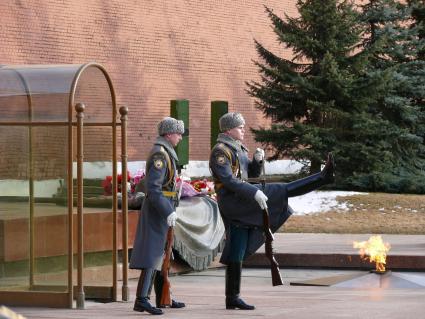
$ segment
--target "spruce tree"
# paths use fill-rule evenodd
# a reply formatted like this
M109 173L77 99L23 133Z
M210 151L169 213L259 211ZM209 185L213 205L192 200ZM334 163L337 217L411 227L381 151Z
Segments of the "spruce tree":
M386 65L380 68L377 58L382 52L384 47L389 43L387 37L370 38L370 23L363 12L356 7L352 1L320 0L298 0L297 5L299 17L293 18L285 15L284 20L266 6L266 12L270 18L279 43L294 53L290 60L277 56L255 40L256 48L262 62L255 62L261 74L261 82L252 81L247 83L251 96L255 97L257 106L272 123L270 128L263 127L253 130L257 141L261 142L274 150L271 160L287 156L301 161L306 160L311 163L311 172L319 171L322 160L328 151L333 151L337 160L337 185L344 187L358 187L359 189L384 190L382 176L388 172L395 172L399 161L399 155L406 152L405 147L409 141L409 150L422 141L405 127L394 122L392 112L383 112L383 102L397 85L396 69L391 65Z
M422 0L408 0L407 2L409 7L411 11L411 17L413 21L411 27L417 29L418 41L418 49L417 60L425 61L425 42L424 44L425 38L425 2Z
M418 61L418 54L421 46L417 28L411 24L412 7L393 0L371 0L362 7L362 19L368 26L363 43L365 51L372 50L368 71L369 74L389 74L388 89L385 95L370 106L370 112L376 116L379 116L391 123L393 127L389 133L394 136L388 140L391 146L392 155L390 165L378 171L366 172L354 183L365 187L372 185L379 190L403 192L422 192L423 183L420 179L424 178L422 173L424 149L423 144L425 117L424 109L418 103L423 97L424 82L423 63Z
M410 93L414 104L424 112L425 110L425 2L422 0L408 0L408 6L410 10L410 17L412 21L410 28L417 34L416 39L411 42L413 42L412 47L414 48L409 65L408 70L409 74L412 78L412 82L414 83L413 88ZM420 133L425 142L425 130L423 127Z

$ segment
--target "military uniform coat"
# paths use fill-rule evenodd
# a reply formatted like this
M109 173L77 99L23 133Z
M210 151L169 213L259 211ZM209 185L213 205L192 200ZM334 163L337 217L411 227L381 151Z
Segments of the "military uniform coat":
M163 191L175 191L176 168L177 156L171 144L164 137L158 137L151 151L146 164L146 171L145 182L146 198L143 203L140 214L130 261L130 268L135 269L154 268L159 270L161 267L166 239L166 234L168 229L167 218L175 210L173 198L164 196Z
M229 225L232 224L248 228L249 232L248 246L245 255L244 259L255 252L264 242L263 229L263 212L254 198L256 192L260 189L264 192L268 199L267 203L270 216L270 222L271 230L274 232L285 222L292 213L291 209L288 205L288 195L285 183L272 183L266 184L264 190L260 184L251 184L246 181L248 177L258 177L261 172L261 163L248 159L248 150L239 142L224 134L219 134L217 143L211 151L210 160L210 168L214 179L216 190L218 203L221 215L226 228L226 243L220 261L226 265L229 261L229 244L230 238Z

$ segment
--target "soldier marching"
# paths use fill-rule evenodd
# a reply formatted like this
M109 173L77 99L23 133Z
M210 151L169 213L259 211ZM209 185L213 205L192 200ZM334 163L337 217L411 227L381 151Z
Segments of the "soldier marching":
M264 243L262 210L268 207L271 231L275 233L292 214L292 210L288 205L288 198L305 194L333 181L334 175L334 164L331 153L324 168L321 172L312 175L289 183L268 183L263 190L260 184L251 184L247 182L249 177L259 177L264 159L264 150L257 148L251 160L248 156L248 150L242 143L245 132L245 121L241 113L227 113L220 118L219 123L221 133L217 139L217 143L213 148L210 155L210 169L214 180L219 208L226 230L226 238L225 245L220 262L226 265L225 286L225 301L226 309L235 309L252 310L256 308L252 305L246 304L240 297L241 274L243 261L257 250Z

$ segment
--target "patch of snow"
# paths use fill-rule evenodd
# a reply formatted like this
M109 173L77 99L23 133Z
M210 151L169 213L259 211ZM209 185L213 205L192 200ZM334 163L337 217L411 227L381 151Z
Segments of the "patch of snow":
M302 215L318 213L325 212L333 209L342 210L348 210L347 203L343 202L338 203L335 198L338 196L343 196L362 195L362 194L366 195L369 193L365 193L346 191L314 191L303 195L289 198L288 202L291 207L294 211L294 215Z

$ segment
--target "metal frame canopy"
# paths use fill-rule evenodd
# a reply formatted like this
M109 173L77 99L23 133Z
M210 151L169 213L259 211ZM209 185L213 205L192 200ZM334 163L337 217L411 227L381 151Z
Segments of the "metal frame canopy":
M84 298L98 298L117 301L118 226L117 209L117 147L119 134L121 151L122 190L127 188L127 107L121 107L118 115L115 93L110 76L102 65L92 62L86 64L54 65L0 65L0 230L0 304L25 306L73 307L75 298L77 308L84 308ZM93 212L88 207L85 195L90 186L85 185L87 169L83 169L87 162L110 163L112 196L101 196L103 208ZM97 285L95 280L84 285L84 280L92 276L88 268L84 268L86 257L106 250L107 264L106 284ZM127 273L128 269L127 220L127 193L122 193L122 245L123 273L122 300L128 300ZM92 232L87 221L94 220L93 224L99 224L96 216L103 220L107 217L106 227L98 230L99 242L104 238L113 240L110 244L96 250L92 248L93 238L83 241Z

